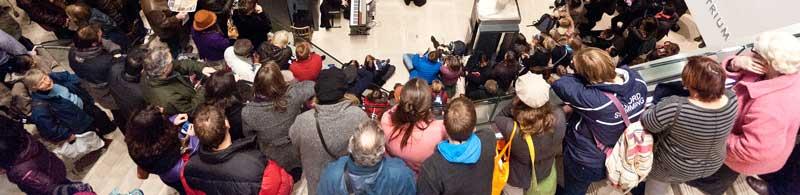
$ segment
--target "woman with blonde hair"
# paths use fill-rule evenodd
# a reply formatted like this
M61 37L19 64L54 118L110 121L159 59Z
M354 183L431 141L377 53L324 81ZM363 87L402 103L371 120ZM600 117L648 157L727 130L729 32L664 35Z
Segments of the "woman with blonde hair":
M288 45L290 44L290 34L286 31L281 30L273 34L271 38L268 42L263 42L258 48L257 53L261 64L265 64L269 61L273 61L278 64L281 70L288 70L290 65L289 61L293 55L292 50Z

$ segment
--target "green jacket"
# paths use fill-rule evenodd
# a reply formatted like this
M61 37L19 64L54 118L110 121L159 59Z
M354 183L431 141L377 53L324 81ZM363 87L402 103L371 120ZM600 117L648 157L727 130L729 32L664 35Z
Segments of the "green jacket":
M204 94L203 90L195 90L191 82L188 77L189 74L194 73L197 75L202 75L201 69L205 67L203 63L192 60L179 60L173 62L173 72L166 78L153 78L143 75L143 79L141 83L142 87L142 91L145 101L152 105L161 106L164 110L165 114L172 115L182 113L191 113L200 104L204 102Z

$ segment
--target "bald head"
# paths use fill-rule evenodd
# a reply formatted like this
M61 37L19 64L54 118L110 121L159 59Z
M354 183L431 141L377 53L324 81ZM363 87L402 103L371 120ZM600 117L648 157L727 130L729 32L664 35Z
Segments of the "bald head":
M384 151L384 134L375 121L369 120L363 122L359 125L349 143L349 149L354 162L360 166L373 166L379 163L382 159Z

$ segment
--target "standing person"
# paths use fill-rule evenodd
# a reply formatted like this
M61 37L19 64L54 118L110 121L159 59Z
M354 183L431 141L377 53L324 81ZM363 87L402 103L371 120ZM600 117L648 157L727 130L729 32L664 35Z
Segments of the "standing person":
M233 13L232 20L234 25L236 26L239 33L239 39L248 39L252 41L253 45L259 46L266 41L268 32L271 32L272 26L270 19L266 12L264 12L262 6L258 4L257 0L241 0L239 3L242 8L240 9L236 9Z
M509 194L525 194L525 192L538 192L542 194L554 194L556 187L556 152L561 145L566 129L566 121L564 113L560 106L549 103L549 92L550 86L540 74L528 73L519 77L516 81L516 95L509 106L503 109L493 122L493 127L496 132L500 132L507 143L511 142L509 166L511 171L504 191ZM525 140L528 135L531 139L534 147L529 147ZM532 179L538 184L536 189L531 189ZM531 162L531 153L536 157ZM529 148L535 149L530 152Z
M300 180L301 169L300 154L295 150L294 141L289 136L289 131L296 118L301 112L305 102L314 96L314 87L315 83L312 81L307 81L292 83L287 83L284 79L278 66L275 62L267 62L257 73L253 84L254 88L254 99L246 103L242 113L242 123L244 135L248 137L254 136L262 151L291 174L295 180Z
M161 107L167 115L172 115L180 113L191 113L197 106L205 101L204 95L201 90L196 92L193 83L188 79L188 74L207 75L216 71L213 68L205 67L202 63L191 60L180 60L174 61L169 51L162 49L158 49L147 52L144 61L144 73L146 73L141 83L143 95L145 99L149 104Z
M184 12L182 13L173 12L168 9L168 0L140 0L142 10L151 28L159 40L167 44L173 57L176 57L183 52L185 47L188 45L189 37L189 32L183 22L188 19L188 14Z
M257 52L259 56L260 62L261 64L265 64L269 61L273 61L278 64L281 70L289 70L290 66L290 60L293 54L292 49L288 47L289 41L289 32L283 30L275 32L271 40L263 42L258 48Z
M418 173L423 162L434 153L436 145L447 137L444 124L442 120L435 120L432 111L432 101L431 90L426 81L416 78L409 81L403 86L400 97L399 103L384 114L381 120L381 128L385 130L384 132L387 142L387 149L388 155L399 158L404 160L411 169Z
M737 81L733 88L740 105L738 109L739 115L735 122L731 133L727 139L727 154L724 166L711 176L693 181L688 183L710 194L721 194L728 189L740 174L749 175L766 175L764 179L768 181L784 179L769 176L783 167L792 152L800 124L800 116L793 114L800 109L800 104L777 104L777 102L792 102L795 95L800 93L800 74L798 74L798 64L800 64L800 42L790 34L782 32L765 32L757 37L752 52L746 55L733 57L723 61L723 66L729 72L728 77Z
M111 67L108 74L108 87L111 95L120 111L115 114L116 121L121 130L125 133L127 129L126 121L133 115L133 111L143 108L147 105L144 98L140 82L142 75L141 73L143 69L143 61L146 51L142 49L132 49L128 54L125 63L114 63Z
M444 118L448 139L442 141L436 145L435 152L422 164L417 183L418 187L418 194L492 194L492 177L494 166L495 148L496 142L494 133L487 129L477 130L475 126L476 120L476 112L473 103L468 98L460 97L450 102L447 106Z
M154 106L146 106L132 114L127 129L125 140L131 159L136 163L138 176L141 179L146 179L150 173L158 175L162 182L178 191L181 194L186 194L180 180L180 171L184 164L182 157L182 144L179 138L180 125L188 120L187 114L181 114L173 121L169 121L167 117L163 115L158 107ZM191 154L197 149L198 143L198 139L194 136L190 136L188 143L189 150Z
M441 52L437 50L432 50L434 51L429 51L423 54L405 54L403 57L403 61L409 71L410 79L416 78L420 78L425 80L429 84L435 79L436 79L440 70L442 63L440 62Z
M646 194L668 194L670 183L681 183L709 176L721 167L725 158L725 142L736 118L737 100L733 92L725 89L725 71L718 63L708 57L690 57L683 71L682 78L684 86L689 90L689 97L673 96L664 98L645 112L642 119L642 125L648 131L655 135L653 168L647 178L646 189Z
M493 69L491 73L490 79L497 81L499 88L503 91L508 91L512 84L512 83L516 78L521 68L521 67L518 61L514 56L515 56L514 52L509 50L505 53L503 61L496 65Z
M315 86L315 90L317 101L316 107L297 116L289 131L289 136L295 149L300 155L303 172L303 176L307 181L309 194L315 195L322 171L327 163L340 157L348 155L347 148L349 138L353 136L353 130L363 121L369 120L366 114L358 107L353 105L344 99L347 88L343 72L338 68L325 69L320 75L320 79Z
M229 131L230 125L224 114L224 110L215 106L204 106L197 109L194 116L194 132L199 139L200 149L190 157L181 174L181 180L186 191L199 191L205 194L214 195L243 194L263 194L286 195L291 194L293 184L291 176L284 171L281 167L258 150L254 136L238 140L232 140Z
M219 26L216 25L217 17L213 12L206 10L198 10L194 16L194 22L192 26L192 38L197 48L200 58L206 61L211 66L218 70L223 69L224 51L230 45L229 41L221 31Z
M254 49L253 45L251 41L247 39L237 39L233 46L227 48L224 53L224 58L227 65L236 76L238 80L243 80L252 83L256 73L261 66L257 58L254 58Z
M66 6L63 1L39 0L17 0L16 2L18 7L25 11L31 21L35 22L45 30L48 31L53 32L58 39L70 39L74 36L74 32L68 29L67 16L65 10L64 10Z
M350 138L348 145L349 156L342 157L335 161L328 164L324 170L321 177L317 192L320 194L333 195L344 195L352 193L358 194L381 195L416 195L415 177L413 172L399 159L383 155L385 151L385 143L383 133L376 122L372 120L368 120L362 122L355 131L353 137Z
M639 115L644 111L647 86L640 75L625 66L618 68L614 65L612 59L605 51L595 48L585 48L575 53L574 60L575 74L564 76L552 84L552 88L560 99L569 105L574 111L568 121L568 128L564 141L564 159L565 181L565 194L571 195L584 194L592 182L606 178L605 161L606 157L603 150L614 146L626 127L618 115L620 111L613 107L610 99L606 94L615 95L625 108L627 113L631 113L631 122L639 121ZM602 148L598 148L598 143Z
M98 25L102 30L102 38L110 40L120 46L125 51L131 43L127 36L119 27L115 21L110 18L110 17L99 10L91 7L83 3L75 3L65 7L66 14L68 18L68 24L70 29L79 30L79 29L89 25Z
M312 81L316 81L319 75L322 68L322 60L321 56L311 51L311 46L309 42L301 42L296 44L296 56L297 60L292 62L289 69L293 74L297 81L304 81L308 80Z
M652 17L649 17L637 20L631 25L625 29L627 36L617 36L616 44L614 46L619 52L620 60L619 65L626 65L628 66L635 64L628 64L641 55L648 53L654 49L657 41L655 38L656 33L658 29L658 22Z
M229 72L220 71L213 73L208 77L203 85L205 97L205 105L213 105L224 110L227 118L230 123L230 128L229 132L233 140L244 138L242 127L242 108L244 107L244 103L238 93L236 82L233 73Z
M441 80L444 85L447 92L448 96L454 96L455 92L456 84L458 80L464 73L464 69L463 64L458 57L452 56L447 56L445 60L444 66L440 67Z
M119 57L121 52L118 45L101 37L102 32L98 28L91 26L84 26L77 31L77 36L73 43L73 46L69 49L68 59L70 67L81 80L81 86L88 91L95 101L105 108L111 110L113 114L118 112L117 106L110 94L110 90L108 86L109 76L108 72L114 64L123 63Z
M746 180L750 187L760 195L781 195L800 194L800 169L800 146L795 143L794 149L783 168L776 172L759 176L763 179L757 179L754 177L747 177Z
M233 4L235 0L197 0L197 10L207 10L214 14L219 18L213 23L221 29L220 33L222 33L224 37L228 38L228 22L231 15L231 11L233 8Z

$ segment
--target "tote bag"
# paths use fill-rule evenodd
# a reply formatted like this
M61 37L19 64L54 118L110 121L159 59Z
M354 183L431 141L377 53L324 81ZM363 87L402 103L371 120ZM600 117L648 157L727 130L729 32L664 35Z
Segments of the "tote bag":
M513 142L513 137L515 136L518 126L516 122L514 122L514 126L509 140L505 145L502 145L499 140L496 148L500 150L496 155L494 161L494 166L492 182L492 195L499 195L502 193L503 189L507 182L509 175L509 171L510 167L509 164L510 156L510 152L511 146Z

